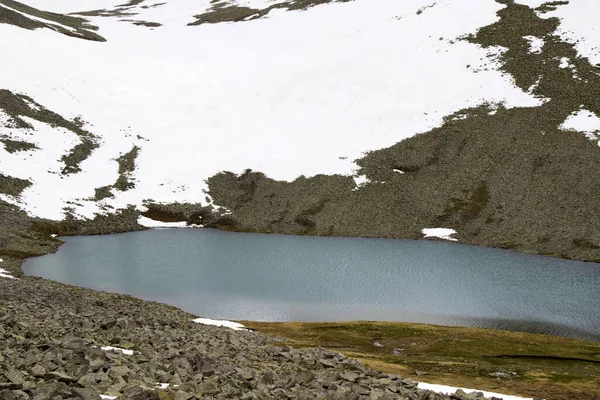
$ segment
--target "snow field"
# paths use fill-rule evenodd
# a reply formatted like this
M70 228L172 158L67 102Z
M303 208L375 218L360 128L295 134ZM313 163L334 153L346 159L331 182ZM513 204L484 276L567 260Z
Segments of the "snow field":
M495 12L503 6L491 0L468 4L447 0L416 14L429 1L360 0L314 7L302 12L276 11L257 21L187 27L201 3L173 2L145 10L138 18L164 23L162 27L152 30L109 18L91 18L108 42L100 43L73 39L47 29L28 31L5 25L0 25L0 50L7 61L0 72L0 87L27 94L47 108L67 118L82 116L88 130L101 137L102 147L81 165L83 173L65 178L48 171L48 164L37 162L15 171L24 154L0 154L0 171L24 178L31 176L35 184L24 192L19 203L32 215L61 220L64 206L72 206L80 216L91 217L101 209L92 199L95 188L114 183L118 172L114 159L135 145L141 146L135 174L136 188L101 203L114 207L141 205L143 200L204 202L205 179L225 169L239 174L247 168L262 171L272 178L287 180L323 173L355 174L354 160L367 151L379 149L440 125L445 115L484 102L505 102L507 106L536 106L541 101L515 87L509 78L496 70L474 72L481 66L493 63L484 49L455 39L497 19ZM68 149L66 137L61 149ZM56 157L46 162L56 165Z

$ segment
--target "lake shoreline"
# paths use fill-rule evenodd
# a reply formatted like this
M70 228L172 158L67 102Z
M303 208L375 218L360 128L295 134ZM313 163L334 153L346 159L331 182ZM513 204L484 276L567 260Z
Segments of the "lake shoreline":
M129 296L104 293L89 289L75 287L33 277L23 276L20 268L23 258L43 255L56 251L62 242L51 236L52 234L73 235L120 233L143 229L137 225L138 212L133 210L122 210L119 216L110 216L98 217L92 221L68 221L58 222L41 220L27 216L24 212L13 206L0 202L0 212L9 217L0 221L0 238L4 237L3 245L0 249L0 256L3 260L1 267L17 279L0 278L0 284L3 288L0 292L4 304L10 300L7 286L31 287L32 296L26 298L37 308L43 302L36 293L41 290L49 291L52 299L66 309L74 308L73 297L68 295L74 291L93 299L97 297L101 303L109 298L115 308L111 312L102 311L102 307L96 309L98 318L107 318L114 312L125 311L132 303L158 310L170 310L178 315L190 315L170 306L136 299ZM103 330L99 324L92 327L92 332L103 334ZM596 396L591 389L585 389L585 394L591 400ZM50 327L49 322L41 322L44 331ZM582 394L581 388L575 388L570 393ZM147 311L139 315L144 317L148 315ZM472 384L462 386L473 387L480 387ZM109 343L98 343L103 346ZM73 318L78 319L75 312ZM461 380L457 379L457 387ZM27 317L28 313L20 315ZM491 331L501 333L503 331Z

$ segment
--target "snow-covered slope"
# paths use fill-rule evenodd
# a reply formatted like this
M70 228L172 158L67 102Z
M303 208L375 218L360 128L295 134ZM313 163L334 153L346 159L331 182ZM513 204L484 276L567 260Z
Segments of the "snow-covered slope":
M382 148L442 124L445 115L486 102L508 106L537 106L543 101L515 86L510 76L498 70L494 55L502 49L487 50L458 39L498 19L496 12L505 6L494 1L431 1L359 0L316 5L305 10L272 9L260 18L249 21L188 26L198 14L214 11L210 1L135 1L119 6L119 1L59 1L25 0L28 5L60 13L79 12L96 25L106 42L92 42L57 34L51 29L26 30L11 24L0 24L0 88L32 99L31 107L42 107L69 120L80 118L83 129L95 138L96 147L78 164L82 172L64 174L64 156L83 140L74 131L26 116L22 118L30 127L17 127L0 103L1 138L34 144L35 148L10 152L0 146L0 173L32 182L19 196L0 195L2 199L17 203L33 215L60 220L66 206L85 217L129 204L140 206L145 198L161 202L186 201L207 204L205 179L223 170L239 173L248 168L261 171L273 178L286 180L323 173L355 174L353 161L365 152ZM120 190L114 186L120 176L118 159L136 148L135 171L125 171L132 184ZM275 2L260 0L226 3L230 6L264 9ZM152 22L146 25L135 25L131 21ZM98 195L97 188L104 188L104 196Z

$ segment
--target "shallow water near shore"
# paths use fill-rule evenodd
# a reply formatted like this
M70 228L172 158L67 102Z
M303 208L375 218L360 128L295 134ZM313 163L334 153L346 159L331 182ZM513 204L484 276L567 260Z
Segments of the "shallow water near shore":
M529 255L498 249L481 248L448 242L274 235L235 233L206 229L154 229L145 231L102 236L67 237L57 253L26 260L21 268L27 274L94 289L128 294L144 299L164 302L204 317L236 320L297 321L388 320L505 329L567 336L600 341L600 264Z

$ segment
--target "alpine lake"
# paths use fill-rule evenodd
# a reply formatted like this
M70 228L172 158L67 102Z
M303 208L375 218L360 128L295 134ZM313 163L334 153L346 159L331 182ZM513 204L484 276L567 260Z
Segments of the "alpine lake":
M279 322L292 321L345 321L356 320L421 322L431 324L489 328L547 334L600 341L600 264L522 254L500 249L483 248L442 241L320 237L236 233L207 229L151 229L146 231L100 236L66 237L58 252L24 261L22 268L26 274L93 289L127 294L147 300L163 302L207 318Z

